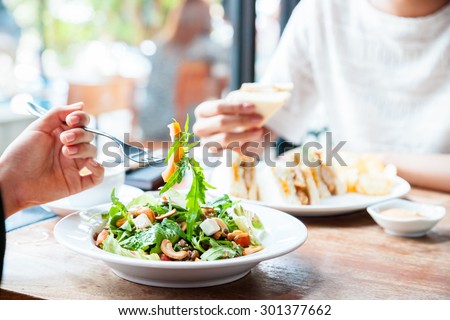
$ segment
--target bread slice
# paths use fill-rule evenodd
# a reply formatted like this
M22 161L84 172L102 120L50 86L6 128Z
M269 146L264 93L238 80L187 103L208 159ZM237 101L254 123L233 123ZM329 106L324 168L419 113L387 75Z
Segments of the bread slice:
M305 192L306 192L309 198L309 200L308 204L311 205L316 205L320 204L320 199L319 190L318 190L316 185L310 168L304 165L300 165L300 171L302 172L304 180L306 184Z
M230 102L241 103L248 102L254 104L256 109L255 112L263 116L263 119L260 125L264 125L269 118L288 101L291 95L290 92L292 91L293 85L289 83L283 84L266 85L255 83L244 83L239 90L232 91L227 95L226 100Z
M219 166L213 170L211 177L211 184L221 191L235 197L253 200L258 200L258 191L255 179L255 168L254 159L247 158L234 151L226 150Z
M259 196L259 200L272 203L289 204L302 205L302 203L298 197L294 182L293 168L286 167L277 163L277 166L271 167L264 165L258 173L256 179L258 186Z

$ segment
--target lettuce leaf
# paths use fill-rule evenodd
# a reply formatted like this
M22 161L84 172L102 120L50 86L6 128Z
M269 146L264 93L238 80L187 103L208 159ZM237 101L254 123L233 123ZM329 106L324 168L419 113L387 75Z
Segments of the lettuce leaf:
M158 205L158 200L150 193L145 193L133 199L132 199L125 208L129 209L136 206L145 206L149 205L154 206Z
M231 258L242 255L242 249L240 246L234 247L231 246L231 242L227 241L229 245L218 244L218 243L211 239L210 243L212 244L212 247L205 252L201 255L201 260L210 261Z
M102 249L108 252L116 254L123 256L134 258L138 258L148 260L160 260L158 254L148 254L146 253L142 250L134 250L136 251L129 250L122 248L117 240L116 240L112 234L109 234L107 238L103 241L102 245Z
M186 209L187 205L187 200L185 199L185 195L182 194L176 190L172 188L170 189L169 189L165 192L165 196L169 199L171 203L181 208Z
M249 234L250 235L251 243L254 245L261 245L261 241L265 235L264 227L262 223L256 214L250 211L246 210L238 203L233 206L230 210L230 214L239 229Z
M144 231L135 234L119 242L123 248L131 250L136 250L140 249L146 251L151 248L150 253L161 253L160 245L163 240L166 239L170 240L173 243L177 242L180 238L185 238L185 235L177 223L169 219L165 219L159 224L155 224L150 228Z

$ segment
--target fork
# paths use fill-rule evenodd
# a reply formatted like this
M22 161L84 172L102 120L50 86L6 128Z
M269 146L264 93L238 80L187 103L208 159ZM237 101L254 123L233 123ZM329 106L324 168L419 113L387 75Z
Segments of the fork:
M131 160L140 164L147 165L155 165L164 162L164 158L150 156L150 154L145 150L141 148L128 144L117 138L105 132L86 127L80 127L88 132L99 135L103 136L112 140L119 145L122 152L125 156ZM37 117L41 117L45 115L49 111L45 108L32 102L28 102L28 106L27 111L31 114Z

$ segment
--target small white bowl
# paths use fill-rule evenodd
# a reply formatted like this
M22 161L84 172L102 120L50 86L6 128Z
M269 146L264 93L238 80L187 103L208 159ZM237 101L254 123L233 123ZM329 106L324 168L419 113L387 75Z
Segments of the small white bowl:
M394 199L396 200L387 201L368 207L367 210L376 223L382 227L386 233L396 236L411 237L420 237L424 235L434 227L446 214L446 210L443 206L428 205L400 199ZM424 217L399 218L382 215L380 212L391 208L400 208L420 213Z
M105 167L105 174L102 182L96 186L81 192L77 194L45 204L43 207L59 215L66 215L73 212L110 202L110 196L114 187L118 193L119 187L123 186L125 179L125 170L123 166L117 166L109 168Z

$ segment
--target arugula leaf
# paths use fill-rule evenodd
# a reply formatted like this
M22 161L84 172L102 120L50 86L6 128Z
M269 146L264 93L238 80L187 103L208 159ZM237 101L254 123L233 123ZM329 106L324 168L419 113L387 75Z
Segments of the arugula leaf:
M126 206L122 203L116 195L115 192L115 188L113 188L112 192L110 197L113 204L110 209L109 213L111 217L115 216L118 213L126 214L127 210Z
M189 166L188 158L184 157L180 160L180 161L176 163L177 169L172 175L160 191L159 193L160 195L164 193L175 185L181 183L184 176Z
M233 206L234 203L227 194L224 194L223 196L207 203L206 206L208 207L215 208L219 208L220 213L224 212L225 211L229 208Z
M193 244L194 248L203 253L203 252L207 251L203 248L202 244L205 243L209 245L210 237L205 236L203 232L202 232L197 236L193 236L191 240L192 244Z
M232 232L239 229L234 219L232 217L231 218L227 212L223 212L218 215L218 217L223 221L224 221L228 228L229 232Z
M177 223L169 219L165 219L159 224L155 224L150 228L144 231L135 234L119 242L123 248L131 250L136 250L140 249L146 251L151 247L151 253L161 253L160 247L161 243L164 239L168 239L173 243L177 242L180 239L186 236Z
M173 156L174 152L180 148L183 148L183 157L175 164L177 168L160 191L160 195L166 192L176 184L180 184L188 169L191 170L193 178L191 186L186 196L186 208L189 213L186 219L187 225L187 240L191 240L199 218L201 213L201 205L206 203L206 190L215 188L206 182L202 167L200 165L195 159L188 156L190 150L198 144L198 142L190 142L194 135L189 132L189 116L188 116L184 127L184 131L180 132L175 138L174 142L170 148L166 160Z
M185 132L189 132L189 128L190 118L188 113L187 116L184 127Z

